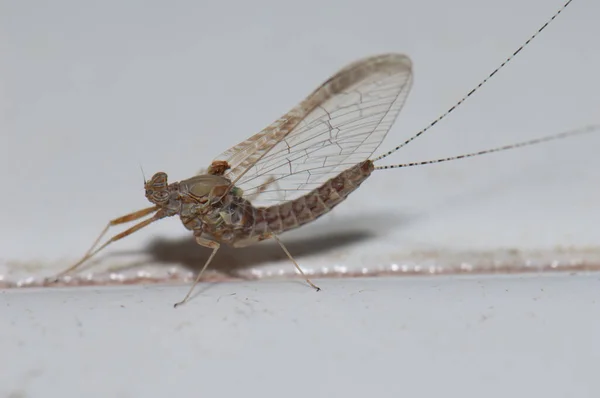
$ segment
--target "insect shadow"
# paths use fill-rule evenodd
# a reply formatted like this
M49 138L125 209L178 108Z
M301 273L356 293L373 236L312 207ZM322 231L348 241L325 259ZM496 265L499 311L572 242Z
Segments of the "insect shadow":
M374 239L384 234L389 230L406 224L412 220L414 216L400 216L396 214L371 213L351 216L337 217L329 217L311 227L291 231L284 236L286 246L295 258L301 259L313 255L324 253ZM286 255L278 244L272 241L264 241L259 244L241 248L234 248L223 245L220 251L211 264L211 268L229 276L239 277L238 271L276 261L289 261ZM191 270L196 271L200 270L210 254L210 250L202 250L193 239L187 238L171 239L158 238L153 240L144 251L154 262L168 264L179 264Z

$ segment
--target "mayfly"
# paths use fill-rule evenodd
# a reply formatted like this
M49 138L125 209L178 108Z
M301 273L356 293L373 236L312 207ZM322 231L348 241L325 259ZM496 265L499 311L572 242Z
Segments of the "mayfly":
M243 247L268 239L274 239L309 285L319 290L307 277L279 237L281 233L304 225L329 212L367 179L373 171L437 163L516 148L583 133L590 130L578 130L496 148L440 159L405 164L379 165L379 161L400 149L427 131L459 106L502 68L540 33L570 4L569 0L531 37L485 79L446 112L402 144L379 156L371 159L394 122L406 99L412 82L412 66L409 57L399 54L385 54L362 59L341 69L289 112L259 133L224 152L213 161L205 172L180 182L168 183L166 172L158 172L145 183L145 196L154 205L110 221L89 250L78 262L58 275L68 274L109 245L163 218L179 215L184 226L193 233L199 245L213 249L186 296L177 305L185 303L222 244ZM101 239L111 226L145 218L150 217L113 237L98 247ZM256 206L251 202L258 197L276 193L270 206Z

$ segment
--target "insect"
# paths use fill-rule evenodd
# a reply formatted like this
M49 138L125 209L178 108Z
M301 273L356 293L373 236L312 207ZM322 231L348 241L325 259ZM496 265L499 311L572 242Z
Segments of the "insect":
M178 215L186 229L191 231L199 245L213 250L187 294L176 306L185 303L222 244L243 247L268 239L275 240L310 286L319 290L307 277L278 236L284 232L304 225L329 212L362 184L374 171L443 162L521 147L583 133L590 129L577 130L468 154L407 164L379 165L380 161L416 139L452 112L510 61L542 31L570 4L569 0L531 37L485 79L445 113L400 145L373 159L372 154L377 150L399 113L406 99L412 83L412 64L407 56L399 54L384 54L362 59L343 68L321 85L297 106L262 131L224 152L211 163L207 170L183 181L169 183L166 172L158 172L145 183L145 195L153 206L111 220L82 259L57 276L71 272L110 244L123 238L160 219ZM98 246L110 227L141 219L147 218ZM267 205L259 206L252 203L257 197L267 201Z

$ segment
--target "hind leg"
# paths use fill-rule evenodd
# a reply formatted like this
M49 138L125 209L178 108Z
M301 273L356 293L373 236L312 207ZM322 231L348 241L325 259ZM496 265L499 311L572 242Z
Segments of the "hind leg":
M273 191L277 193L279 200L283 200L282 193L280 186L274 176L269 177L259 186L251 193L245 196L245 198L251 201L256 200L259 196L265 192L270 188L274 188Z

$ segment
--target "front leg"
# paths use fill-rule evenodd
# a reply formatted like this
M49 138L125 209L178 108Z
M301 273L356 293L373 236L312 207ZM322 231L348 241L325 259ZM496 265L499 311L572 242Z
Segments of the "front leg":
M157 206L152 206L117 218L110 221L108 223L94 242L93 244L79 261L51 278L46 279L47 282L56 282L63 276L75 270L85 262L112 243L113 243L128 236L154 222L166 216L166 213ZM97 248L98 244L111 227L137 220L150 214L155 213L152 217L138 223L126 230L114 236L102 245Z
M174 304L175 309L180 305L186 303L189 299L195 287L198 283L203 273L206 269L216 254L221 245L217 242L200 236L196 236L196 242L203 247L212 248L213 250L211 254L198 274L195 281L186 295L183 300L179 302Z

